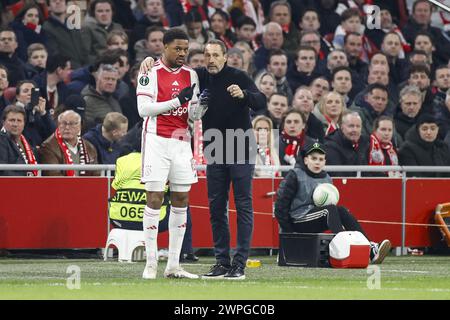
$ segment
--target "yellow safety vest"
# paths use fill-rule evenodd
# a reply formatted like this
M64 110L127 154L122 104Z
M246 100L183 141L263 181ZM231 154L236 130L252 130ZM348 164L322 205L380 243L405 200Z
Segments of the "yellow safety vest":
M140 183L141 173L141 153L134 152L117 159L115 175L112 186L116 191L115 196L109 200L110 205L109 210L109 215L110 219L116 220L138 222L142 222L143 218L144 210L146 203L146 193L144 185ZM167 206L170 205L168 187L166 186L163 203L160 212L160 221L163 220L166 215Z

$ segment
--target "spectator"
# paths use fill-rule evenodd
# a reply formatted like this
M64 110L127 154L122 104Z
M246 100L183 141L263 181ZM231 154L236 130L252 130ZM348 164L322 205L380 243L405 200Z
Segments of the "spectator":
M32 147L23 134L26 116L25 110L19 106L9 105L4 110L2 116L3 126L1 131L0 129L0 164L37 164L36 157L36 151ZM4 170L0 172L0 176L37 176L37 171L20 171Z
M270 50L281 49L283 45L283 38L282 29L280 25L274 22L270 22L264 25L262 37L262 44L255 52L254 59L255 67L257 71L264 69L267 65L269 58Z
M84 100L80 95L76 94L71 94L65 99L64 103L61 104L56 107L55 111L54 118L57 119L59 115L65 111L70 110L72 110L78 113L81 117L82 121L81 126L82 126L81 131L82 134L87 131L86 128L85 124L83 120L86 106L86 104Z
M314 105L318 103L322 97L324 95L328 93L330 89L330 85L328 81L325 77L319 77L315 79L311 83L310 87L311 93L312 91Z
M347 56L349 62L349 66L355 73L360 74L367 68L367 63L370 58L365 61L360 57L363 56L363 37L359 33L355 32L348 32L344 38L344 42L343 49Z
M203 50L197 49L191 49L193 50L189 50L186 60L187 65L191 67L192 68L196 68L205 67L205 61L204 54Z
M371 165L394 166L399 165L397 150L392 141L393 137L395 133L394 122L392 118L387 116L381 116L374 120L372 133L370 136L370 144L368 158L368 164ZM391 171L382 175L385 175L393 177L398 176L398 172Z
M237 24L235 28L236 32L236 40L239 41L243 41L247 43L250 47L252 50L256 50L259 46L256 42L255 40L256 32L256 24L253 19L247 16L242 16L237 20Z
M81 118L79 114L69 109L58 116L58 126L55 132L44 142L39 150L40 159L43 164L97 164L97 154L94 146L80 136L81 130ZM95 171L80 171L70 170L64 171L60 170L42 171L43 175L52 176L77 176L100 175Z
M244 64L243 69L250 75L254 75L255 71L255 67L253 59L254 59L254 53L252 49L249 44L243 41L237 41L234 46L234 48L236 48L240 49L243 55L244 59Z
M272 121L268 117L264 116L257 116L252 122L252 126L255 134L257 146L257 150L256 163L254 163L258 166L279 166L280 163L276 147L275 146L275 140ZM255 177L272 177L279 176L281 172L277 171L259 169L255 169Z
M164 51L163 38L165 31L164 27L155 26L149 27L146 31L146 38L137 42L134 47L136 54L136 61L141 62L145 57L150 56L156 59L160 57Z
M276 82L276 91L285 94L288 98L289 103L291 103L293 97L293 93L291 88L288 82L286 77L288 66L288 55L282 50L271 50L269 57L269 61L267 65L267 71L271 73L275 76Z
M446 94L450 86L450 67L446 65L441 65L435 69L434 80L433 84L434 84L433 112L436 112L436 107L440 106L446 98Z
M228 50L227 55L227 62L228 66L233 67L240 70L245 71L244 68L244 60L242 52L238 49L236 48L232 48Z
M45 69L48 57L48 52L44 45L38 43L34 43L29 46L27 50L28 56L28 60L24 67L25 69L25 73L26 79L33 79L33 77L45 71Z
M333 90L340 94L344 100L345 106L351 106L352 100L349 96L349 94L352 89L352 74L351 70L347 67L338 67L333 70L331 84Z
M86 103L85 120L87 129L94 127L97 123L102 123L107 113L112 112L117 112L122 113L119 103L112 95L112 94L116 89L117 82L119 75L118 69L110 65L101 64L98 70L95 87L89 85L84 88L82 92L82 95Z
M210 17L211 26L210 29L214 34L215 38L220 40L225 43L227 49L232 48L234 44L237 40L235 35L229 28L229 16L226 12L219 9Z
M300 86L304 85L309 86L313 79L315 79L318 75L315 70L317 61L316 51L311 47L306 47L300 46L297 52L297 56L294 63L291 68L288 69L287 75L287 79L290 85L293 92Z
M324 138L324 132L322 123L320 122L312 112L314 108L315 102L314 104L313 94L309 87L299 87L296 91L292 104L293 109L301 112L305 117L306 121L305 123L306 135L318 141L323 142Z
M165 14L163 2L162 0L143 0L144 5L143 12L144 14L142 18L138 19L133 31L133 39L132 43L133 47L136 42L145 38L146 30L150 27L154 26L165 27L169 27L169 22Z
M450 131L450 90L447 90L446 94L445 99L438 104L435 105L434 112L435 118L437 119L439 127L439 138L444 140L447 135Z
M98 124L83 135L83 138L91 143L96 148L98 164L115 164L122 151L118 142L127 133L128 127L128 119L120 113L116 112L109 112L105 117L102 124Z
M412 50L408 57L408 60L411 66L414 65L426 65L431 71L431 65L429 59L428 61L428 56L425 51L421 50Z
M24 64L19 58L17 52L18 43L17 42L17 37L12 29L4 29L0 31L0 64L4 65L8 70L9 82L10 86L16 86L19 81L25 79L25 71Z
M322 50L321 45L321 39L320 35L318 31L302 31L300 34L299 38L300 46L309 46L313 47L316 53L317 57L317 66L318 72L322 74L322 73L326 71L326 60L327 56L325 52L325 51Z
M412 10L412 14L409 19L406 25L403 26L402 31L405 36L406 40L410 43L414 43L414 41L418 32L423 31L427 32L431 34L435 41L436 47L436 56L440 59L441 63L447 63L450 57L449 42L443 37L442 32L439 28L433 27L431 26L431 22L432 4L426 0L416 0L413 5Z
M95 0L90 3L88 12L89 14L85 19L83 28L81 29L82 35L82 39L84 46L88 52L89 62L93 63L100 52L107 48L106 40L109 32L113 30L123 30L122 26L112 21L112 19L114 12L114 8L113 3L109 0Z
M275 77L272 73L264 71L263 71L255 78L255 82L256 86L260 92L261 92L266 96L267 100L268 101L273 94L277 92L276 87L276 81Z
M381 49L386 56L389 62L390 76L395 84L399 84L407 79L407 71L408 63L405 58L402 58L402 53L401 38L398 33L392 31L385 34L382 42Z
M369 84L364 100L361 100L358 104L354 103L350 108L350 109L358 112L361 118L362 122L362 134L368 136L372 133L375 119L382 115L386 115L388 100L388 92L387 87L379 83Z
M40 90L40 94L46 99L46 109L53 117L55 108L64 101L69 94L69 91L65 83L69 77L71 70L71 64L69 58L58 54L48 58L46 66L46 70L33 78L37 86Z
M361 135L362 122L358 113L354 111L348 110L343 113L340 128L331 134L325 137L325 144L327 155L327 165L344 165L349 166L368 165L368 156L369 142L367 137ZM333 172L333 175L338 176L353 176L356 174Z
M405 138L405 142L399 151L400 164L404 166L450 166L450 151L448 147L443 141L438 138L439 127L435 117L428 114L424 114L418 117L416 125L411 128L407 133ZM432 173L419 172L410 174L416 176L424 176L439 177L448 176L448 174L442 173Z
M423 111L426 112L431 113L432 111L433 96L431 90L431 77L430 70L424 65L415 65L410 68L409 72L409 76L407 82L408 85L413 85L419 88L422 94L423 107ZM405 84L402 84L398 87L402 88Z
M265 115L270 118L273 124L273 129L279 129L281 125L282 118L284 113L288 111L289 107L287 96L286 96L281 93L273 93L267 100L267 109Z
M302 148L314 140L306 135L305 130L306 118L300 111L292 109L283 114L282 123L280 128L281 132L279 143L279 158L282 165L294 165L297 157Z
M415 50L421 50L425 52L427 56L427 63L430 65L432 70L438 65L447 63L449 61L440 60L436 55L436 49L435 42L430 34L424 31L422 31L417 33L413 43Z
M283 31L283 48L288 54L292 56L296 54L298 45L299 33L296 25L292 21L292 12L290 4L286 1L280 0L271 3L269 15L269 21L278 23L282 27Z
M283 232L315 233L330 230L334 233L338 233L344 231L359 231L367 238L366 234L353 215L345 207L333 205L329 205L324 207L316 207L312 199L314 190L320 183L332 183L330 175L323 170L326 160L326 154L324 146L319 143L315 142L308 145L302 150L301 157L298 158L294 168L290 170L285 178L281 183L277 195L277 200L275 204L275 215ZM389 240L384 240L379 244L371 243L370 258L371 263L376 264L381 263L389 252L391 245Z
M129 49L129 40L128 36L125 31L121 30L113 30L108 34L106 42L107 46L107 50L122 49L120 50L128 51Z
M394 117L395 123L395 127L404 141L406 133L410 128L416 124L418 116L422 108L422 95L419 88L413 85L409 85L404 87L400 92L400 107Z
M15 104L23 108L26 113L26 122L24 131L24 135L33 147L39 146L45 139L50 136L55 129L55 124L46 108L46 102L44 98L40 96L36 105L32 105L31 97L32 95L32 90L37 87L35 82L31 80L23 80L18 83L16 87L16 100Z
M189 42L190 49L199 49L203 50L205 45L210 39L214 39L215 37L213 32L204 28L203 23L203 19L201 15L197 9L193 9L185 15L184 20L184 24L182 25L182 29L185 30L188 35L190 44Z
M4 108L10 104L10 102L5 98L4 93L5 89L7 89L9 85L8 78L8 71L6 67L0 64L0 114L3 112Z
M88 52L84 45L82 40L81 31L75 26L71 25L67 19L67 4L66 0L49 0L49 11L50 15L47 21L43 23L43 28L48 37L47 50L53 54L60 54L69 57L73 68L76 69L88 64Z
M131 8L134 4L134 1L130 0L112 0L115 11L113 18L114 22L120 25L128 32L132 32L133 29L136 23L136 19L133 13Z
M346 109L346 107L343 98L339 93L333 91L324 95L317 105L315 107L313 111L314 116L322 123L325 136L327 136L337 130L342 119L342 115Z
M28 46L34 43L40 43L46 46L47 38L44 30L42 29L43 17L40 7L36 4L31 3L24 6L17 15L13 22L11 23L11 27L14 31L18 42L18 46L17 51L19 57L23 62L28 60L27 50Z

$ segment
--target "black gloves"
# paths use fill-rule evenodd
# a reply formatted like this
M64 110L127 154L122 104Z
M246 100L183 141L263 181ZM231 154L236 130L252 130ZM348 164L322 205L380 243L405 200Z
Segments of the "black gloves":
M191 86L193 87L187 87L182 90L177 97L179 100L181 105L191 100L193 95L193 93L194 89L196 85L195 83Z

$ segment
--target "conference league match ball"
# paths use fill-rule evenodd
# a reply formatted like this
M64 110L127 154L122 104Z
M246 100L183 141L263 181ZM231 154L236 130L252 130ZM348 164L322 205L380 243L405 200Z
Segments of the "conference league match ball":
M338 203L339 199L339 192L337 188L332 184L328 183L322 183L317 186L314 190L313 195L313 201L316 206L319 207L330 205L335 205Z

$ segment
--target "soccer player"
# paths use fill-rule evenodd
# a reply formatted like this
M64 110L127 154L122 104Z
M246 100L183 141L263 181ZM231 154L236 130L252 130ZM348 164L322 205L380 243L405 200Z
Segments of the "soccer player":
M170 183L172 205L169 220L169 255L164 277L169 278L187 278L194 279L199 277L187 272L180 267L179 258L186 227L188 196L191 184L198 182L192 155L188 125L189 117L195 121L195 109L198 105L198 76L192 69L184 65L188 51L189 43L187 34L180 29L174 28L166 32L163 39L164 52L161 59L157 61L149 73L140 73L138 77L137 97L139 114L144 120L142 135L142 175L141 182L145 184L147 195L147 204L144 211L143 226L145 240L147 261L143 274L143 279L155 279L157 272L157 239L160 208L163 200L164 189L168 179Z

